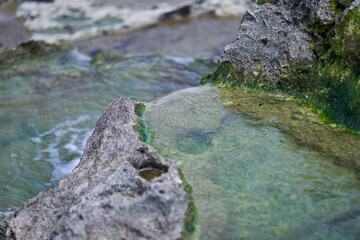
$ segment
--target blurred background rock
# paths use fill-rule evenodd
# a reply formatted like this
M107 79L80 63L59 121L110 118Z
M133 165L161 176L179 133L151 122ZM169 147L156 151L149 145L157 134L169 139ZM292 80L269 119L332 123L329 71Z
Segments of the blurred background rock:
M51 0L31 1L1 0L0 21L0 45L5 48L10 48L28 40L42 40L49 43L57 43L62 41L73 42L82 52L92 56L101 51L124 54L131 53L146 53L159 52L180 57L189 57L206 58L218 56L222 53L223 47L235 38L235 32L239 26L243 12L255 6L255 0L190 0L186 1L142 0L131 1L127 0L120 1L112 0L85 0L73 1L69 0L57 1Z

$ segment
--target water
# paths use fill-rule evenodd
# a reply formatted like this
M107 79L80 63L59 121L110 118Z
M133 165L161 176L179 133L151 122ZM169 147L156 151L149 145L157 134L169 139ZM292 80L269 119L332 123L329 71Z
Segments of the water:
M360 239L360 191L358 177L352 170L335 165L333 157L326 153L311 150L310 141L305 139L302 145L297 144L296 139L283 131L292 122L286 122L283 117L291 113L293 121L302 116L304 122L309 122L309 132L321 123L314 120L307 108L293 101L280 101L275 98L266 102L279 110L279 114L256 119L250 116L259 114L259 104L254 100L247 102L247 116L233 111L240 103L226 101L226 94L215 88L207 86L178 91L147 104L146 117L153 137L152 144L166 157L177 160L188 181L194 188L193 194L198 209L199 219L197 235L198 239ZM337 138L337 131L332 128L333 136L326 135L339 146L343 144L343 139ZM360 136L348 135L348 141L359 146ZM355 156L359 156L359 149L354 148L345 150ZM243 93L247 99L255 98L256 94ZM269 112L272 107L266 107L262 111ZM257 95L261 99L263 95ZM285 126L281 128L273 126Z
M110 101L119 96L126 96L148 101L165 94L176 89L197 85L202 75L213 71L213 67L202 61L170 57L159 54L131 56L118 56L100 55L92 63L90 58L74 50L68 50L60 51L54 48L49 54L42 55L40 46L39 54L33 57L22 57L20 61L13 65L3 66L0 70L0 215L0 219L27 200L35 196L40 192L56 185L60 178L67 176L78 163L87 139L91 134L102 111ZM8 62L17 54L9 54Z

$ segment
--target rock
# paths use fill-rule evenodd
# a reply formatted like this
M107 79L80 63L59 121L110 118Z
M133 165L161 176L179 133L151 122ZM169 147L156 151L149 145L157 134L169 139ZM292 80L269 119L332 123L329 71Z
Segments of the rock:
M350 7L345 10L343 16L336 29L336 35L332 43L332 49L337 55L342 57L343 59L347 61L349 65L356 63L360 63L360 20L359 22L360 16L360 6L359 8L360 0L355 0L350 6Z
M140 104L122 96L110 103L101 116L92 135L88 140L82 157L79 164L68 177L61 180L57 188L42 192L36 197L28 201L0 223L0 239L146 239L179 239L184 233L184 223L190 203L187 194L184 189L184 183L180 177L176 163L160 156L154 148L142 142L139 138L139 134L134 130L139 121L134 111Z
M259 0L260 5L253 11L247 12L244 16L236 40L225 47L224 53L219 61L220 65L216 72L201 79L201 84L210 83L220 86L238 87L242 86L254 89L275 92L297 97L323 111L328 119L355 131L360 131L360 90L358 86L360 63L360 13L359 0L354 1L324 0Z
M255 11L248 11L244 16L239 30L237 39L231 44L226 46L223 55L219 62L231 62L235 68L243 70L246 76L262 74L265 78L273 79L279 76L289 65L292 61L311 61L313 57L312 52L309 45L312 40L312 36L308 33L303 25L295 18L293 18L293 12L282 5L273 5L268 3L257 7Z
M20 4L16 13L18 18L24 19L24 26L35 34L31 35L33 40L41 40L52 43L62 40L78 40L101 35L105 32L109 33L116 32L122 33L127 32L156 24L163 20L176 20L199 17L205 14L220 16L240 16L247 10L255 6L255 0L195 0L177 1L153 0L145 1L139 0L127 1L120 1L108 0L104 1L96 0L80 0L76 1L68 0L49 2L27 1Z
M319 22L323 24L328 24L334 22L336 18L336 12L332 8L330 4L331 0L280 0L275 4L278 6L283 6L286 8L290 8L296 19L301 22L307 21L308 22Z
M261 1L262 5L257 6L256 10L247 12L244 17L239 30L237 39L231 44L226 46L224 53L219 62L230 62L236 69L244 72L246 76L262 74L263 79L273 80L278 78L288 71L291 64L301 63L305 62L310 64L318 57L313 54L315 50L317 55L321 55L323 51L323 45L329 44L328 39L334 36L335 29L338 25L342 17L342 13L347 13L346 7L353 7L354 3L351 6L351 1L311 0L280 0L271 2L275 4L268 3L269 1ZM353 46L355 41L349 40Z
M17 20L10 18L2 21L0 19L0 32L2 33L0 36L0 42L3 44L0 47L9 48L15 47L16 46L27 41L29 39L29 35L21 24Z

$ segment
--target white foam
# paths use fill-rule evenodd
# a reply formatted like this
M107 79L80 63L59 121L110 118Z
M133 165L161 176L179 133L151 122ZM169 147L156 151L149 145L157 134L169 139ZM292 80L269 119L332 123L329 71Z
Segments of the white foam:
M79 162L81 156L87 140L92 133L91 119L88 115L84 115L73 120L69 120L54 127L50 130L41 134L37 137L32 138L31 140L39 144L38 156L33 160L45 160L52 164L54 168L52 175L52 181L57 181L61 178L68 176Z
M31 140L32 142L37 143L41 143L41 141L42 143L41 138L37 137L32 137Z

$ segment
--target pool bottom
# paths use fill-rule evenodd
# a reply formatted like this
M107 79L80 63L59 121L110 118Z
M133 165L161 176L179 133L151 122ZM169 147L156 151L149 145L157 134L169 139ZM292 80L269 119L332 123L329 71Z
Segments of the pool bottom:
M152 145L158 149L161 154L178 162L188 181L194 188L193 194L199 213L197 238L203 239L358 239L360 232L360 192L358 179L354 171L334 164L334 159L329 152L315 151L305 144L301 144L293 137L277 126L288 125L282 117L269 114L264 117L254 118L237 113L229 108L235 101L224 101L224 94L217 88L206 86L178 91L148 104L145 116L153 136ZM323 123L317 122L316 116L311 115L306 107L294 101L286 100L272 103L274 108L280 108L280 113L291 112L302 115L304 121L310 120L316 126ZM348 138L354 144L359 143L359 139L350 134ZM330 139L335 142L344 139ZM252 112L249 104L248 112Z

